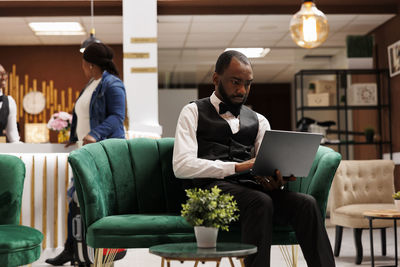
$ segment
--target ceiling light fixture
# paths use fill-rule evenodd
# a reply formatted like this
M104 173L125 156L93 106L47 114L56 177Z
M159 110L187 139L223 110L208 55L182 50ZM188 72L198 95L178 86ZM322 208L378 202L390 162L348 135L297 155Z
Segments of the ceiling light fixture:
M80 52L83 53L86 48L87 47L91 44L96 42L98 43L102 42L101 41L95 38L94 18L94 0L91 0L91 27L90 34L89 38L84 41L83 42L81 45Z
M324 13L317 9L314 0L304 0L300 10L293 16L290 22L290 28L291 36L295 43L299 46L305 48L313 48L317 47L323 43L327 39L329 28L327 18Z
M243 54L247 57L250 58L259 58L263 57L269 53L270 52L270 48L228 48L224 50L226 51L231 50L235 50L242 53Z
M41 36L44 35L82 35L86 34L81 24L77 22L30 22L29 27L34 31L35 35Z

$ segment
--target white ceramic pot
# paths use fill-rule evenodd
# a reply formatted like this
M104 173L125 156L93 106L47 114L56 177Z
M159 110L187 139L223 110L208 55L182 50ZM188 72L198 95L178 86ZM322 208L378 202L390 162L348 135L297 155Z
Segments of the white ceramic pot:
M361 58L348 58L348 68L351 69L373 69L373 58L371 57L363 57Z
M213 227L195 226L194 228L197 244L198 247L203 248L212 248L216 247L216 244L218 232L218 228Z
M396 199L393 201L395 201L395 205L398 210L400 210L400 200Z

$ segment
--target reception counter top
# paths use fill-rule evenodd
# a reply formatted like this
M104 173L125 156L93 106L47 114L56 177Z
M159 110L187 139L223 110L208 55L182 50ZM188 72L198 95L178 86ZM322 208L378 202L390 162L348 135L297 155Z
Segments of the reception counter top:
M66 148L65 149L64 144L46 143L41 144L25 143L8 143L4 144L0 144L0 153L12 154L17 153L68 153L78 148L78 145L73 145Z

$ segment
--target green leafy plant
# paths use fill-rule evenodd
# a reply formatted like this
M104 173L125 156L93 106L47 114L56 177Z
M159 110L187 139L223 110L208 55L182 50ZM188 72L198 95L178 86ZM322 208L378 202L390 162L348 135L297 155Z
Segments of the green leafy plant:
M309 93L315 93L316 88L315 83L309 83Z
M364 129L364 133L367 134L374 133L375 131L373 127L367 127Z
M367 142L372 143L373 141L373 137L375 133L375 131L373 127L366 127L364 130L364 132Z
M397 192L393 194L392 195L393 199L398 200L400 200L400 191Z
M229 231L229 223L235 221L239 218L239 214L234 214L238 211L237 204L232 195L228 194L221 194L221 190L216 185L210 190L205 189L205 190L196 188L185 190L188 198L187 202L182 206L181 216L185 218L192 226L200 226L220 228L222 230Z
M350 58L368 57L372 57L373 47L373 37L370 35L365 35L361 36L355 35L350 35L346 37L347 51L347 57Z

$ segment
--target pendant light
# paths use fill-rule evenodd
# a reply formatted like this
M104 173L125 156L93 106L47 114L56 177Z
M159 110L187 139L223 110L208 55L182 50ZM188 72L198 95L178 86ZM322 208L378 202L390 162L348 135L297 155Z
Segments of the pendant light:
M81 45L80 52L83 53L86 48L87 47L91 44L97 42L97 43L101 43L101 41L95 38L94 18L94 0L91 0L91 27L90 34L89 38L84 41L83 42Z
M293 16L290 22L290 28L291 36L295 43L299 46L305 48L313 48L317 47L323 43L327 39L329 28L327 18L324 13L317 9L314 0L304 0L300 10Z

